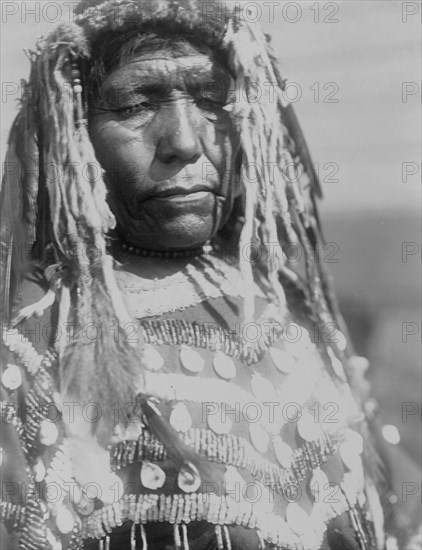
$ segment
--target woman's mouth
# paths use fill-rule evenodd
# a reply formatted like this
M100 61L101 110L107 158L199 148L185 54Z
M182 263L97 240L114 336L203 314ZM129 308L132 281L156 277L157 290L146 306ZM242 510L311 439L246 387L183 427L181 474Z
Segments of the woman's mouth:
M214 190L208 187L201 185L194 185L192 186L175 186L159 189L152 194L148 199L157 199L177 197L187 197L193 194L214 192Z

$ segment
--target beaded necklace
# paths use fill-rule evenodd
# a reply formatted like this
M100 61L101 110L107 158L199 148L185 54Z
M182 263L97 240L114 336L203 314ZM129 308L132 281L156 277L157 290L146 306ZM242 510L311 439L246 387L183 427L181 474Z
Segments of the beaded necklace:
M212 250L211 246L207 245L183 250L155 250L138 247L130 243L124 241L120 241L120 245L123 251L128 252L141 257L161 258L165 259L188 258L200 256Z

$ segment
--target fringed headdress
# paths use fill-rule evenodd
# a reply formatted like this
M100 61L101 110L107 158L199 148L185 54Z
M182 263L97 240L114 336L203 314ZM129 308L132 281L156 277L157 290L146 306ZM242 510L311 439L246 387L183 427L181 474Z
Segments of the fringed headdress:
M92 45L106 38L110 33L162 29L169 33L182 34L194 42L198 40L223 56L235 80L235 102L231 115L240 137L242 152L240 173L244 191L245 222L240 240L240 257L243 274L246 279L252 279L251 263L244 252L251 245L261 247L259 256L264 264L255 266L268 274L275 297L282 304L284 297L279 282L280 272L297 282L295 274L286 268L288 246L300 247L305 257L306 276L302 288L307 303L316 317L320 317L326 322L339 317L328 276L320 262L315 262L315 253L322 240L315 201L321 194L319 183L307 146L292 107L286 102L283 81L277 69L277 64L268 40L258 25L247 21L241 3L233 3L234 9L230 9L230 2L198 0L156 0L145 2L134 0L82 0L76 11L76 19ZM255 99L258 90L261 99Z
M58 304L59 322L63 323L71 317L78 327L91 322L96 326L123 327L130 320L117 287L112 268L112 259L106 249L106 236L115 224L106 200L106 187L86 128L87 98L83 87L94 47L112 33L124 33L134 30L172 31L194 42L199 40L223 56L235 80L236 98L231 115L239 136L241 149L240 175L243 191L243 223L238 241L241 270L246 281L252 281L258 271L266 280L274 301L285 312L285 285L293 285L308 316L315 322L339 321L330 283L321 263L314 261L314 251L322 241L315 204L320 189L310 156L292 108L283 101L283 84L267 39L257 25L245 21L239 9L230 13L218 3L195 0L108 0L104 2L83 0L78 7L75 23L60 26L31 55L32 68L26 94L11 133L2 190L3 207L1 233L5 262L2 267L3 299L8 307L17 281L25 270L22 252L29 242L33 247L32 258L38 260L42 256L45 277L50 281L50 294ZM142 396L142 379L139 373L138 348L130 346L113 332L87 346L78 336L71 344L57 346L61 357L61 388L67 400L82 402L95 400L102 405L132 401L135 391ZM302 279L289 267L285 250L288 245L300 246L305 258L305 275ZM99 439L105 444L112 429L111 411L105 422L94 424ZM145 400L144 405L151 421L164 439L170 435ZM258 259L254 264L245 257L244 250L251 245L260 248ZM172 440L171 451L181 457L185 451ZM224 247L224 227L215 240L216 246ZM245 317L252 317L252 299L245 306ZM250 99L257 89L262 95L259 101Z

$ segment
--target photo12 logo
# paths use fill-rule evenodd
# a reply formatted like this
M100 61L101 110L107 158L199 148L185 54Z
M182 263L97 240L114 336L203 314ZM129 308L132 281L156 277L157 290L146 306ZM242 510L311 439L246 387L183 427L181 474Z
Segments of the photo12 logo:
M251 23L275 23L282 22L292 24L298 23L303 20L311 21L316 24L328 24L339 23L340 3L331 1L297 2L284 2L272 0L260 2L248 1L224 1L222 2L211 0L202 3L202 16L205 21L218 18L225 22L230 18L236 20L241 20Z

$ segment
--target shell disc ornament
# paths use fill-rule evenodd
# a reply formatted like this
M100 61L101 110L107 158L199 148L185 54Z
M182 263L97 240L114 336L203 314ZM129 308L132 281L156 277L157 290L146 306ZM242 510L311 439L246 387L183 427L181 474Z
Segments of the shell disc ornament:
M145 344L142 355L141 362L144 367L148 370L153 371L157 371L161 369L164 363L164 361L160 353L150 344Z
M330 490L329 480L326 474L320 468L316 468L313 472L311 479L309 483L309 488L316 502L326 502L325 497L326 493Z
M295 368L296 363L293 357L291 356L285 351L275 347L271 347L269 351L272 360L275 366L281 373L285 374L289 374L293 372Z
M166 480L166 475L163 469L156 464L149 462L143 462L141 470L140 475L141 482L143 486L149 489L154 490L160 489L164 484Z
M40 441L42 445L48 446L52 445L57 441L59 433L56 425L48 420L43 420L40 425L39 436Z
M181 432L186 432L191 428L192 424L192 419L190 414L185 404L179 401L174 407L170 415L170 419L169 420L171 425L176 431Z
M9 391L13 391L20 387L22 383L22 374L20 368L16 365L12 364L8 364L7 367L2 374L1 381L4 387Z
M186 345L182 343L180 350L180 362L183 367L190 372L195 374L201 372L204 368L205 361L197 351L192 349Z
M297 427L298 432L301 438L308 442L314 441L318 439L322 436L322 430L320 424L316 422L314 417L306 410L304 410L301 417L298 422Z
M219 410L214 414L208 414L207 418L207 422L209 427L214 433L219 434L229 434L233 427L233 423L232 419L225 414L223 416L223 411Z
M274 451L278 462L283 468L288 469L291 467L293 456L293 450L287 443L283 442L280 436L276 436L273 441Z
M197 469L194 465L189 463L190 470L186 468L181 470L178 475L177 482L180 489L186 493L191 493L196 492L199 488L201 484L201 478Z
M57 510L56 521L56 525L58 530L63 534L67 534L71 532L75 524L73 516L71 512L66 507L62 506Z
M214 354L213 361L213 366L216 373L222 378L228 380L234 378L236 375L236 367L234 361L229 357L222 352L218 351Z

